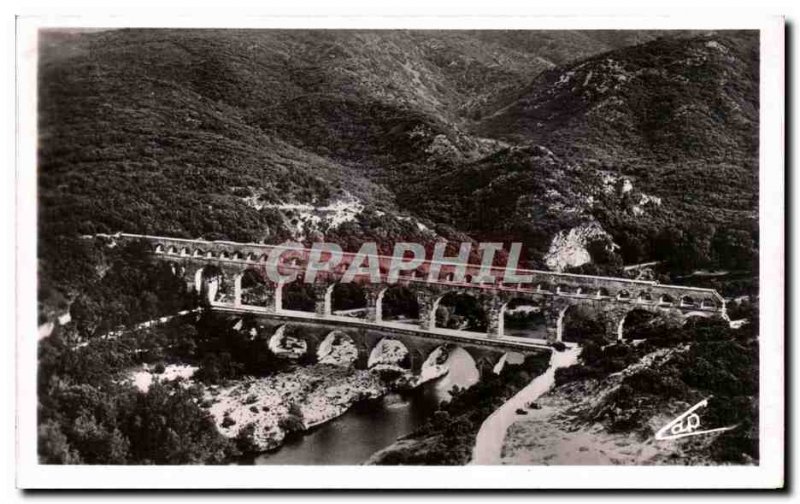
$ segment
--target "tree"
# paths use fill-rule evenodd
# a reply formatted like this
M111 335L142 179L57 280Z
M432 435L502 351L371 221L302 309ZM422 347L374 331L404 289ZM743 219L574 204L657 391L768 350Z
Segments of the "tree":
M49 420L40 424L38 430L38 451L40 463L45 464L79 464L81 461L79 454L71 448L66 437L57 422L53 420Z

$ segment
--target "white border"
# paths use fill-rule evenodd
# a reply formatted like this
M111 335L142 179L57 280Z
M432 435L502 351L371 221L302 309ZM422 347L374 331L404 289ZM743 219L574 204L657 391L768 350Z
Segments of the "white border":
M783 485L784 435L784 304L783 287L784 159L783 155L784 65L784 27L782 18L708 16L676 17L458 17L295 17L165 16L161 13L152 15L59 17L53 16L19 18L17 26L17 92L18 99L17 176L17 486L24 488L641 488L775 488ZM425 467L310 466L180 466L176 467L102 466L39 466L36 461L36 233L36 174L36 30L40 27L228 27L269 28L566 29L761 29L760 111L761 115L760 194L761 288L760 394L761 402L760 421L761 459L758 467L507 466Z

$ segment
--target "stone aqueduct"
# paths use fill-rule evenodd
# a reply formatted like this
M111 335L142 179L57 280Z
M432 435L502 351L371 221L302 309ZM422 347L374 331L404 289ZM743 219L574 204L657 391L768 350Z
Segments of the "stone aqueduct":
M402 327L402 323L392 327L383 327L368 323L361 323L357 320L319 320L307 318L288 312L267 315L243 309L223 306L216 309L223 314L254 315L266 334L271 335L269 343L272 349L272 340L291 330L290 338L302 342L303 354L318 355L327 340L345 338L356 347L358 353L354 364L360 369L368 368L375 349L383 343L389 341L401 344L408 356L404 366L415 374L419 374L425 365L430 362L440 348L447 352L461 347L471 358L481 377L495 369L500 359L513 353L526 355L548 353L552 350L548 346L511 340L498 340L470 337L466 335L430 333L411 326Z
M715 290L683 286L663 285L657 282L531 270L518 270L518 274L531 274L534 282L522 284L474 283L481 266L468 264L463 282L453 282L454 264L442 264L437 278L429 279L430 261L398 277L396 282L390 283L386 279L390 256L377 256L380 263L381 283L370 282L368 278L355 277L354 282L360 284L366 295L366 321L372 325L395 329L398 325L383 320L383 298L388 289L398 285L415 293L419 310L418 330L426 333L445 332L436 327L436 311L443 297L449 293L466 294L475 298L486 313L488 329L486 334L479 335L495 344L513 339L505 336L504 316L510 302L527 302L538 305L544 317L547 343L562 340L564 315L571 306L578 306L587 309L603 322L608 340L620 339L625 318L632 310L641 310L678 321L694 316L727 318L724 300ZM144 240L148 242L155 257L173 264L175 272L183 276L189 288L208 296L208 302L216 309L252 310L263 315L277 316L283 313L283 284L266 281L266 301L263 306L242 305L241 279L247 270L255 270L263 277L263 267L269 253L277 246L260 244L196 240L121 233L107 236L119 240ZM332 314L331 294L355 254L345 254L339 265L332 272L320 272L312 286L315 297L315 320L349 319ZM281 268L304 270L310 250L306 249L278 262ZM213 269L214 277L203 273Z

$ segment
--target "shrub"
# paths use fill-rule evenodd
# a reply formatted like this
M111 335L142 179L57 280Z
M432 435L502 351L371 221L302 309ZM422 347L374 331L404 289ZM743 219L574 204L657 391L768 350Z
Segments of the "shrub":
M255 442L254 437L256 425L255 423L249 423L240 429L234 440L235 445L238 450L243 453L253 453L259 451L259 448Z
M602 370L597 368L578 364L564 368L560 368L556 369L554 378L556 386L560 386L570 382L588 379L602 378L606 375Z
M305 426L302 419L299 417L291 414L287 415L289 416L283 417L279 420L278 425L282 430L286 431L287 435L304 431L305 430Z

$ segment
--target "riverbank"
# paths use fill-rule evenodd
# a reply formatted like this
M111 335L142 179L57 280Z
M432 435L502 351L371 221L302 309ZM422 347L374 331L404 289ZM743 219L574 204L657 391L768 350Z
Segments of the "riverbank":
M600 421L588 421L579 412L597 409L621 384L625 378L687 351L686 347L654 352L641 362L606 380L588 380L566 384L537 400L538 409L531 410L527 416L519 418L509 429L497 463L521 465L634 465L679 464L704 465L712 462L697 453L707 446L717 437L712 435L673 441L657 441L650 435L643 435L640 430L613 430ZM664 412L646 419L646 432L654 433L692 405L687 402L664 401Z
M724 322L683 329L692 338L682 338L679 333L667 340L624 347L613 345L584 354L579 364L556 373L556 386L537 400L535 408L518 417L507 431L498 463L524 465L685 465L756 464L758 459L757 343L744 331L733 331ZM699 405L695 412L699 429L692 435L671 439L656 439L655 434L695 405ZM702 331L703 339L696 337Z
M331 420L343 414L355 403L362 400L379 398L390 390L390 383L382 379L379 373L328 364L317 364L310 366L298 366L290 371L263 378L249 377L228 386L210 386L205 389L202 404L212 416L220 433L226 437L236 439L241 448L249 452L262 452L277 449L289 434L304 431Z
M571 366L577 362L581 347L574 346L561 352L557 351L552 351L548 369L544 373L538 376L488 417L483 423L477 435L470 464L487 465L500 463L502 447L508 429L521 416L520 412L527 414L528 406L553 386L555 373L557 369Z
M368 370L326 363L307 366L298 366L289 371L262 378L249 377L223 386L209 386L205 388L202 405L212 416L219 431L225 437L235 439L241 450L250 453L257 453L275 450L281 446L290 434L303 433L343 415L354 405L363 401L377 399L395 390L408 390L419 386L424 382L401 368L384 365ZM431 374L428 379L434 379L447 373L447 369L440 369L438 374Z
M464 465L470 461L478 433L485 420L521 389L530 384L534 378L544 373L549 365L550 357L546 355L527 356L522 363L517 365L508 364L497 374L492 373L484 377L470 388L453 390L450 400L443 402L424 425L412 433L400 438L393 444L375 453L366 463L370 465Z

